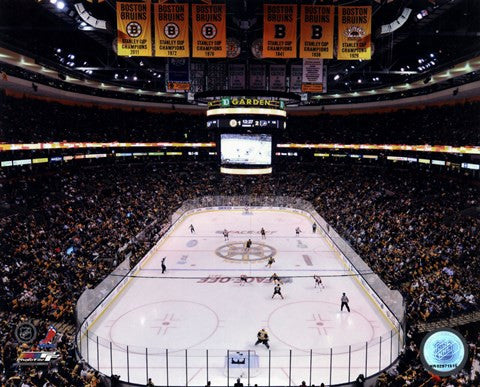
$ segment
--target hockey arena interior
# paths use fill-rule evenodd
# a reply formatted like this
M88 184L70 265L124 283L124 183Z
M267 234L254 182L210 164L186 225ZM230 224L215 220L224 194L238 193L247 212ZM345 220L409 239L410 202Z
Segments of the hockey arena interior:
M0 383L2 387L229 386L416 386L421 387L480 386L480 2L471 0L0 0Z

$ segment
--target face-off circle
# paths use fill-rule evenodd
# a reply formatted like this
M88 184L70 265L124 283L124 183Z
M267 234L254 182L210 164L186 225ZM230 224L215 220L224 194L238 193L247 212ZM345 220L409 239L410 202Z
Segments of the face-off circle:
M273 311L268 318L268 325L271 335L289 347L299 350L307 350L311 349L318 353L328 354L331 347L337 355L335 348L343 350L353 343L351 337L355 337L359 347L352 345L352 351L365 348L365 342L370 341L376 337L375 322L369 320L363 315L355 311L340 313L340 304L322 301L300 301L282 305ZM313 331L319 336L313 344L311 335L295 334L291 332Z
M252 242L251 248L246 248L245 243L239 242L232 242L221 246L215 250L215 254L220 257L232 261L259 261L268 259L268 258L276 255L277 251L274 247L261 243Z
M186 349L200 344L212 336L218 328L219 320L217 314L206 305L197 302L178 300L171 300L146 304L130 310L117 318L110 328L110 340L114 345L123 349L128 345L131 352L144 353L146 347L150 353L155 354L164 351L160 348L179 349ZM136 332L127 336L134 341L128 343L124 333L132 330ZM195 325L195 335L192 339L192 321L202 322Z

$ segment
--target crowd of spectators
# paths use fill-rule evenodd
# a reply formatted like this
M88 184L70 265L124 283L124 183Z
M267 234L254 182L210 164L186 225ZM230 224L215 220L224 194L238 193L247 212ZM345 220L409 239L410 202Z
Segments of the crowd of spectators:
M301 197L312 202L318 211L390 287L400 290L405 298L409 325L457 315L478 309L480 290L478 283L480 263L480 220L476 211L463 211L480 206L479 188L472 181L438 175L427 179L424 172L413 169L404 171L325 164L310 171L304 164L294 164L270 176L244 177L221 175L216 165L162 164L116 164L93 167L66 166L53 169L24 170L15 175L0 176L4 216L0 219L0 265L2 274L0 284L0 309L13 317L3 319L2 329L7 331L21 316L49 321L73 321L74 303L85 288L95 286L115 267L128 251L134 264L155 242L155 234L168 220L168 216L185 200L206 195L284 195ZM7 366L5 348L11 365L14 341L11 332L1 336L0 345L3 349L3 363ZM134 237L156 220L158 225L143 241ZM64 368L73 371L74 357ZM13 371L7 367L6 377L11 377ZM406 355L407 363L413 359Z
M172 112L165 114L109 108L89 107L62 104L34 99L19 99L5 96L5 100L0 109L0 137L2 142L11 143L30 143L59 141L102 142L149 142L172 141L190 142L197 141L209 141L209 137L205 128L206 124L204 115L200 114L195 115Z
M389 112L362 114L322 114L314 116L289 116L283 142L311 142L354 144L409 144L450 145L454 146L473 145L480 145L480 102L471 102L470 103L442 106L432 106L419 109L405 109ZM288 128L302 128L302 130L289 131Z
M175 112L166 114L143 111L132 111L67 105L32 99L20 99L5 96L0 117L0 137L3 142L14 143L46 142L53 141L142 142L177 141L215 141L215 133L211 130L207 130L205 116L201 113L195 115ZM480 145L480 101L471 103L371 114L331 114L325 113L309 116L299 116L289 115L286 129L277 133L277 142L282 143L286 142L303 143L385 144L450 145L454 146L473 145Z

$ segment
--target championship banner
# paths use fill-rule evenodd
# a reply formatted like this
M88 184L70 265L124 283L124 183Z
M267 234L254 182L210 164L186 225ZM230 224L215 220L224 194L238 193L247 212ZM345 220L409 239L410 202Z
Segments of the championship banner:
M297 30L297 5L291 4L264 4L264 19L263 42L263 58L295 58L297 54L296 34Z
M266 90L266 66L262 64L253 64L249 66L249 90Z
M299 56L302 58L312 58L333 59L334 24L334 6L324 6L302 5L301 10L300 26L301 31L300 42L300 52Z
M116 2L117 24L117 50L119 56L152 56L151 26L150 7L150 3L138 3Z
M279 91L284 92L285 90L286 66L287 65L270 65L269 89L271 91Z
M230 64L229 67L229 89L232 90L244 90L245 88L245 65L243 64Z
M188 4L160 4L156 3L154 7L155 35L155 56L160 57L189 57L189 37L188 32L189 8Z
M192 13L193 57L210 58L224 58L227 56L226 33L226 8L225 4L192 4Z
M304 59L303 62L302 90L304 92L323 92L323 59Z
M372 10L370 6L358 7L340 6L338 13L338 50L337 59L342 60L371 60L371 32Z
M302 92L302 82L303 66L301 65L291 65L290 70L290 92Z

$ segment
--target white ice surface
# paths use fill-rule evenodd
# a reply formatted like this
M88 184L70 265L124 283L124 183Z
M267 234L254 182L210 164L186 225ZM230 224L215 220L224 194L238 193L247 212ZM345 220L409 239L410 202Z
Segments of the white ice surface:
M205 386L207 379L207 349L208 353L208 379L215 385L227 385L227 371L233 386L236 377L242 375L243 383L248 384L248 369L226 369L226 351L250 351L251 357L259 356L259 367L255 367L251 359L250 384L281 386L290 384L298 385L304 380L318 385L322 382L336 384L356 378L359 373L371 375L386 367L397 355L398 337L390 324L353 276L337 276L350 273L318 229L314 235L309 217L290 211L261 209L245 215L242 210L213 210L193 214L181 221L155 254L144 264L139 275L146 278L134 278L89 330L88 362L106 374L120 374L123 380L144 384L148 375L158 385L179 386ZM285 281L281 289L285 299L278 297L272 299L273 285L268 278L275 272ZM263 345L255 345L257 331L264 327L270 335L271 354ZM343 291L349 296L351 312L340 312L340 298ZM314 288L313 274L321 274L326 289ZM276 249L275 262L271 268L266 267L266 256ZM254 241L250 254L243 253L243 246L249 237ZM240 274L249 276L247 285L239 286ZM166 273L161 275L161 259L166 256ZM230 231L229 241L225 241L222 232L225 228ZM87 341L85 337L82 341L82 353L86 353ZM267 235L262 241L259 230L265 228ZM294 233L297 226L303 231L298 238ZM195 226L195 234L189 231L190 224Z

